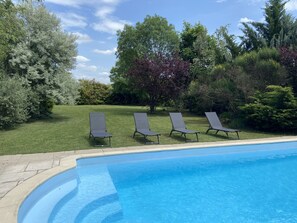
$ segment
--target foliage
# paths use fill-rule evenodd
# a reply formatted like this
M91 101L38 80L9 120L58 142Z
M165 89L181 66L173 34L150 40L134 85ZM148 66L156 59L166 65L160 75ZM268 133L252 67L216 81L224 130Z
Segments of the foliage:
M78 105L94 105L105 104L110 94L111 89L109 85L106 85L99 82L97 82L93 79L94 80L89 80L81 79L83 80L79 80L79 86L80 84L79 91L80 96L77 100Z
M117 62L114 68L112 68L111 75L112 86L115 92L114 95L123 96L124 101L137 101L142 99L143 97L141 92L135 90L130 81L126 75L134 63L136 59L144 57L154 57L155 54L160 54L164 56L173 56L179 49L179 38L175 30L173 25L169 24L165 18L158 16L147 16L142 23L138 22L135 26L128 25L127 24L123 30L118 32ZM136 96L135 100L132 99Z
M231 62L215 66L209 74L205 75L201 75L191 83L190 87L185 95L186 107L200 114L206 111L214 110L218 112L230 112L234 113L238 110L238 106L242 105L249 102L251 96L258 90L262 91L265 90L267 85L286 84L286 72L279 62L279 54L276 49L264 48L256 52L249 52L235 58L234 62Z
M137 59L133 64L133 67L129 71L127 76L131 81L134 87L147 94L147 102L150 107L150 111L153 112L155 111L155 107L160 103L167 101L171 99L175 99L185 90L188 85L189 81L189 64L176 56L172 57L167 57L158 53L154 58L149 57L145 57Z
M279 52L275 48L269 49L271 48L264 48L257 51L250 52L236 58L234 62L235 65L240 67L245 73L248 77L248 82L245 84L250 88L249 93L251 94L246 95L246 98L254 94L256 90L263 91L269 85L278 85L286 83L286 72L279 62Z
M63 93L61 80L66 79L60 76L68 75L69 70L73 68L76 52L75 37L62 31L60 24L60 20L54 15L48 12L42 4L33 4L31 1L27 3L23 3L20 13L20 16L23 22L25 35L21 40L11 51L9 63L10 69L11 71L10 76L19 76L27 80L25 83L30 90L32 95L30 104L29 115L34 118L37 118L49 115L55 99L60 98L59 94Z
M295 50L282 47L284 48L279 49L280 55L280 63L286 68L288 75L288 80L293 89L295 95L297 95L297 54L297 50Z
M23 87L21 78L14 78L0 77L0 128L4 129L13 127L18 123L22 123L28 119L27 103L28 99L28 90Z
M14 46L14 45L18 43L23 36L24 35L23 24L21 20L19 19L17 14L18 12L18 8L13 4L11 0L0 0L0 37L1 35L0 42L0 69L7 71L8 67L7 68L9 57L9 53Z
M239 44L236 41L236 36L234 35L230 35L228 32L228 26L223 26L216 30L214 37L216 40L215 57L216 55L216 64L221 64L226 62L230 62L238 56L239 56L241 52L241 48Z
M205 111L209 111L214 110L220 113L222 112L229 111L233 112L236 111L240 100L242 100L242 92L238 87L239 79L242 75L241 69L231 65L227 64L223 65L217 65L210 74L191 82L189 89L185 95L186 107L195 112L202 115Z
M244 35L241 37L242 43L243 48L247 51L257 50L263 47L269 46L270 47L296 46L297 40L296 34L297 28L296 22L294 20L291 15L287 14L285 7L287 1L283 0L267 0L264 10L264 14L265 22L256 22L242 23L243 27L242 30Z
M72 105L76 104L76 101L79 97L79 85L78 81L73 78L71 73L68 72L63 75L59 75L54 78L58 79L54 81L57 85L55 89L52 90L53 99L55 104L59 104L66 105L64 104Z
M198 23L192 26L188 23L184 23L184 29L181 34L181 46L180 44L181 51L181 55L182 59L191 63L191 75L192 79L196 79L200 75L206 74L210 72L214 65L216 57L215 52L215 48L216 44L215 40L212 36L208 35L207 29L202 25Z
M108 99L108 104L129 105L140 105L143 100L143 94L136 89L132 87L130 81L126 76L127 75L123 75L124 73L120 75L118 64L119 64L119 61L117 61L115 67L111 68L110 74L111 72L110 79L112 83L112 91L109 98Z
M266 92L257 92L253 98L254 101L241 107L242 112L243 110L245 120L247 121L247 124L259 129L263 129L271 131L275 131L292 129L296 129L297 119L297 102L290 87L284 87L271 85L267 87Z

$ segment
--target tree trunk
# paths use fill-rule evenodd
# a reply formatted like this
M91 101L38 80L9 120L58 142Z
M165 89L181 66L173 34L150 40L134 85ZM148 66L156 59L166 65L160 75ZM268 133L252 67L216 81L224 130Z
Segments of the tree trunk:
M154 104L150 104L150 113L155 113L155 105Z

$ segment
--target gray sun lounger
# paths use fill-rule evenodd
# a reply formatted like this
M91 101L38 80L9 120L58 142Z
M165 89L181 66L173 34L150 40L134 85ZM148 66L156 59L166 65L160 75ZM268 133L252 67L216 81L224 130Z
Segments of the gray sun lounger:
M185 124L181 113L169 113L172 124L172 129L170 133L170 137L174 131L181 133L185 138L185 141L188 142L192 140L187 140L186 134L196 134L197 141L199 141L198 138L198 133L200 133L201 132L187 129Z
M160 134L155 132L151 131L149 125L147 115L146 113L134 113L135 129L133 136L133 138L135 137L136 133L143 135L146 142L147 144L147 137L150 136L156 136L158 141L158 145L160 143L159 140L159 138Z
M111 147L111 139L112 135L111 134L107 132L106 125L105 117L104 113L100 112L91 112L89 116L90 120L90 131L89 138L91 138L91 136L94 140L97 138L108 138L109 140L109 144ZM102 146L101 144L100 146Z
M223 127L216 113L217 112L205 112L205 114L208 120L209 124L209 128L206 132L206 135L210 130L214 130L216 131L215 135L216 134L220 131L221 131L225 132L228 137L229 137L228 133L236 132L237 136L239 140L239 134L240 130L227 128Z

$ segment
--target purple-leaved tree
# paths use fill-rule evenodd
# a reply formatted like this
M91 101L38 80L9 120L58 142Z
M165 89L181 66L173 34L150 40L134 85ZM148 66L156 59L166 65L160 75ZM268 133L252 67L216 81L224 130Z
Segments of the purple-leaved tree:
M190 82L189 67L189 63L184 61L177 56L168 57L158 54L153 57L149 57L145 56L141 58L135 60L127 75L130 79L134 87L143 92L147 94L147 103L150 108L150 112L153 113L157 105L163 102L176 99L188 86Z

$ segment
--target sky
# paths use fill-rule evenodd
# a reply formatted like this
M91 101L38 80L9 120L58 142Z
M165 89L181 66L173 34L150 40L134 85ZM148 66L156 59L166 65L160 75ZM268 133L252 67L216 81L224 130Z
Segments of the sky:
M115 65L116 59L117 39L116 32L123 29L125 24L134 25L138 22L142 22L147 15L158 15L166 18L170 24L174 25L177 32L183 31L183 23L187 22L193 25L199 23L205 26L211 35L221 26L228 25L230 34L241 35L241 22L254 21L264 21L263 9L265 5L266 0L43 0L48 10L60 18L63 30L74 34L78 36L77 44L78 52L76 59L76 68L72 71L73 75L76 79L94 79L102 83L109 84L110 69ZM287 12L297 19L297 0L290 0L286 5Z

